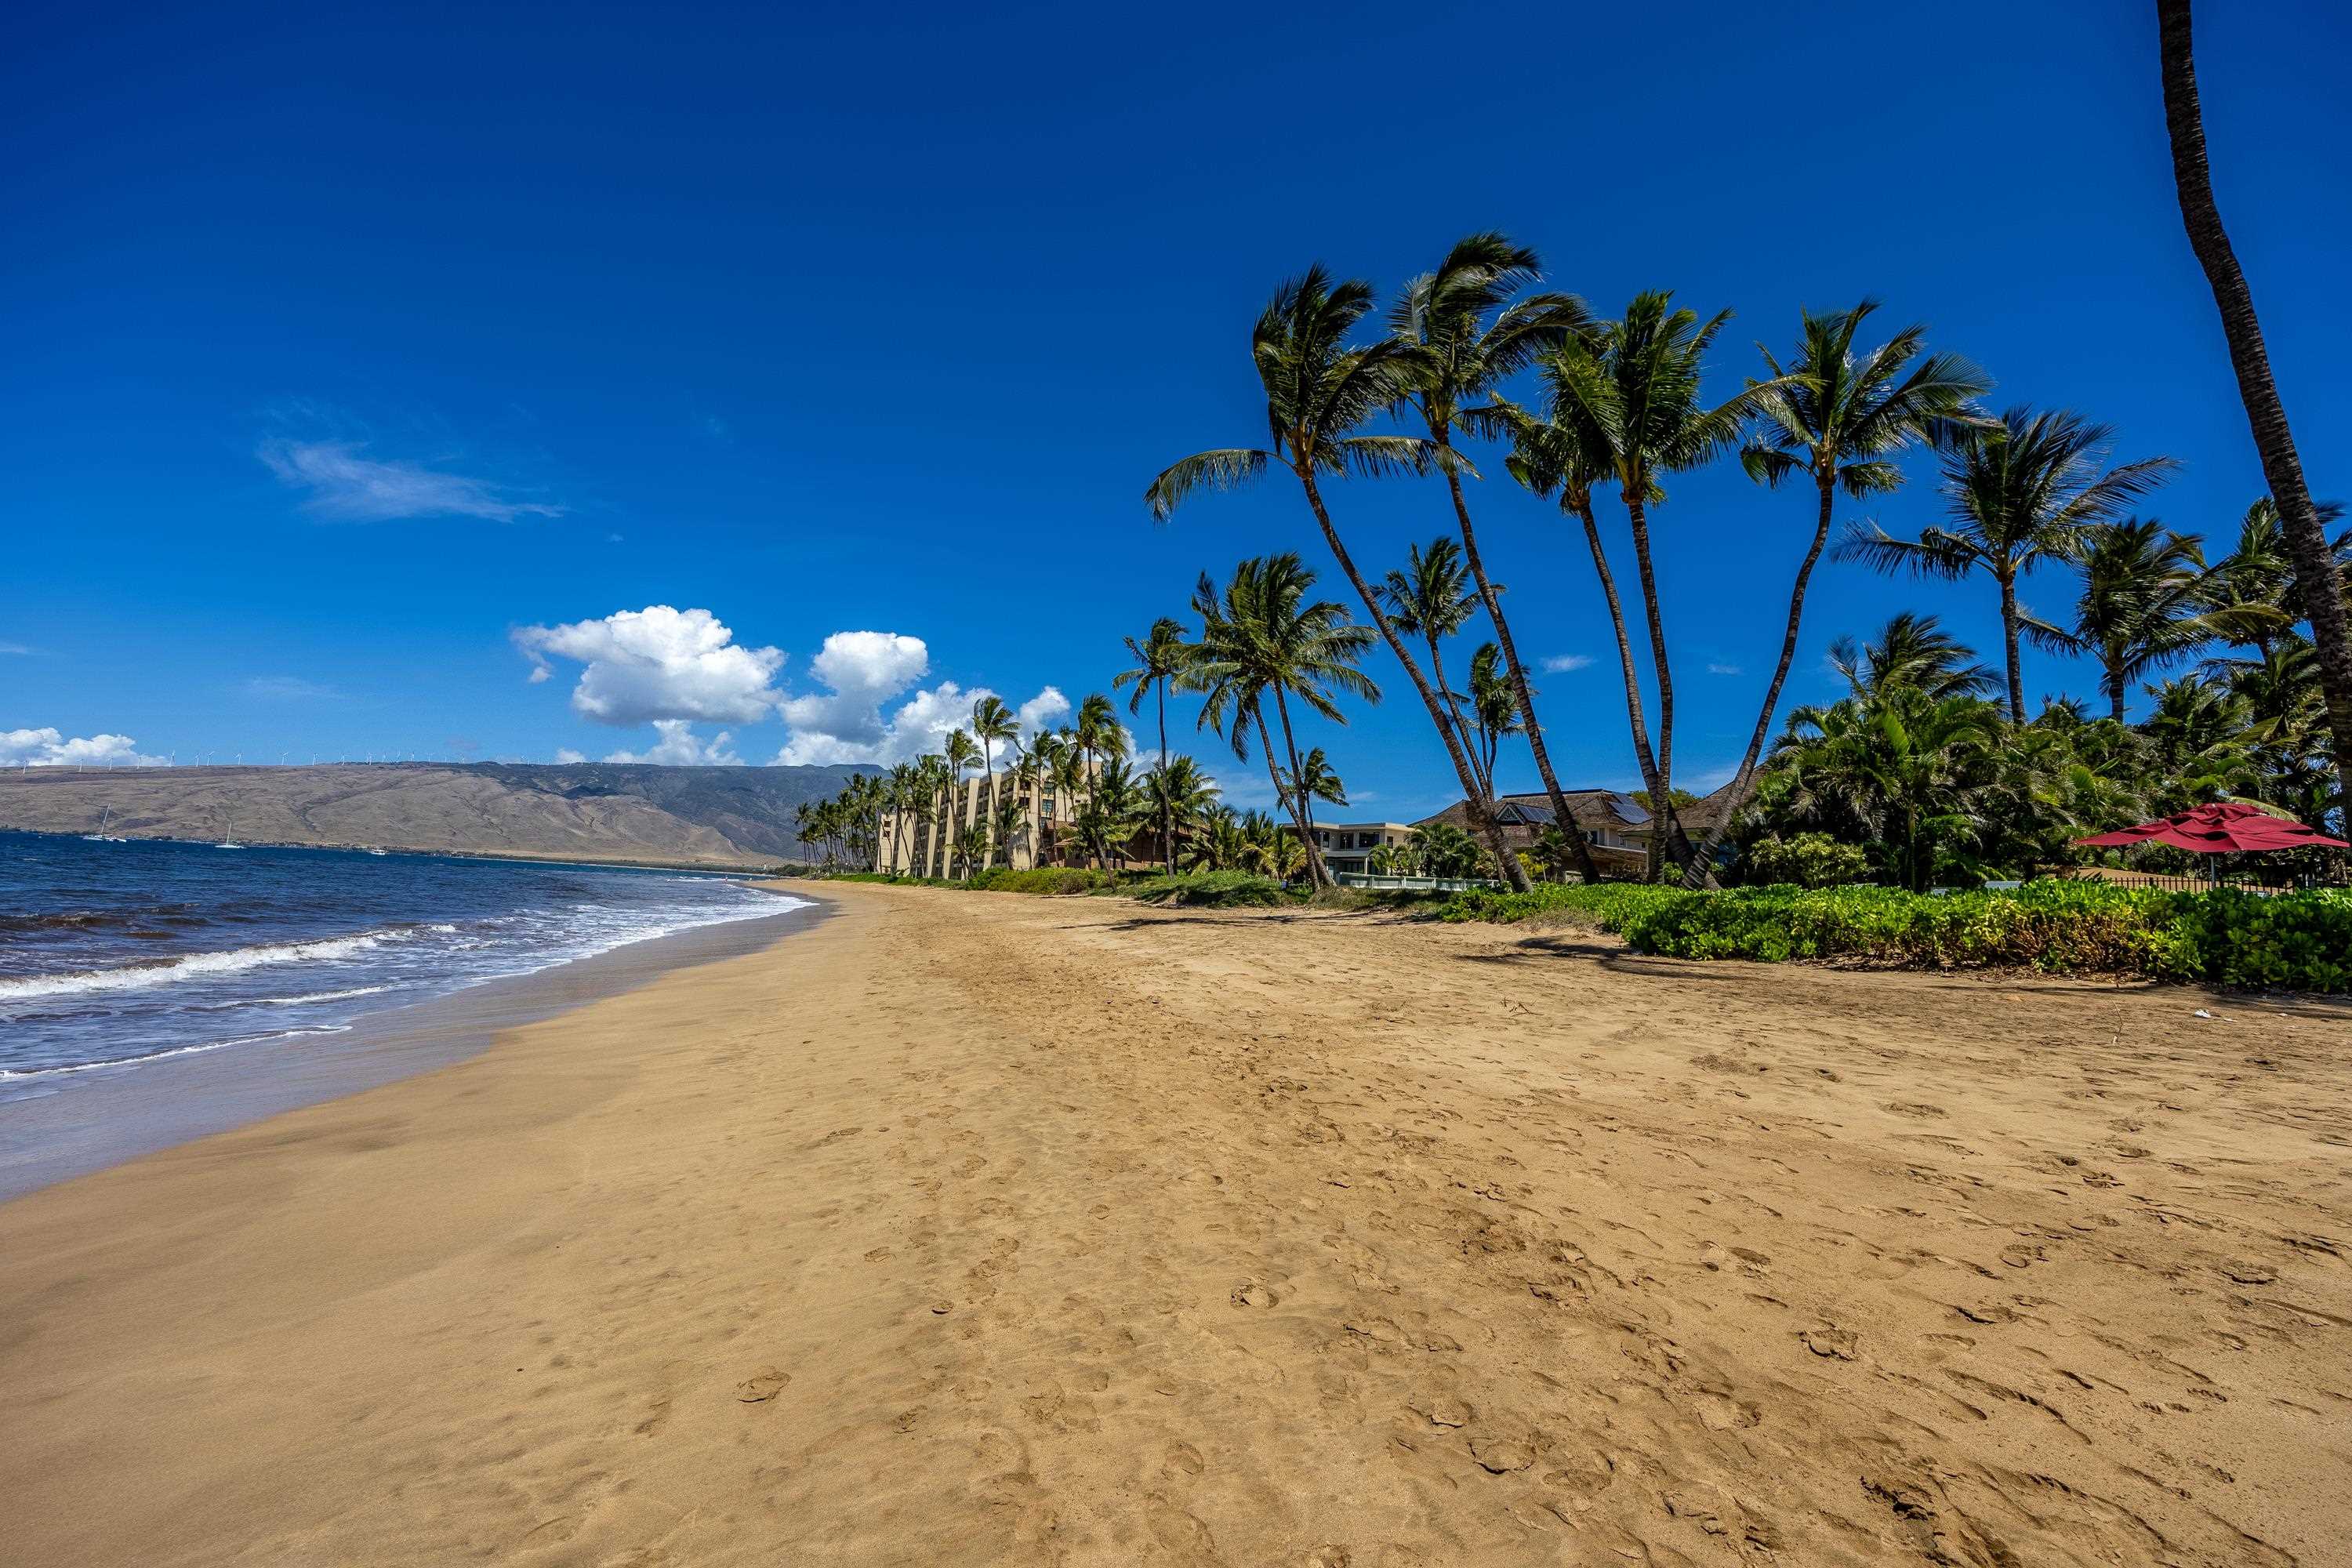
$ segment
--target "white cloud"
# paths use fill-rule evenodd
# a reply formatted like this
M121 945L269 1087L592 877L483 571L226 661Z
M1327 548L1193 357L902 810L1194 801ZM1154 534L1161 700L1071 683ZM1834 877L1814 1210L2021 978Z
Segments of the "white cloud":
M1709 662L1706 668L1708 674L1719 676L1738 676L1743 673L1740 666L1734 664L1717 662Z
M1570 672L1589 667L1594 662L1591 656L1573 654L1545 657L1539 660L1539 668L1543 672L1555 674Z
M255 677L244 684L249 696L274 700L298 700L332 699L341 695L334 689L299 678L289 676Z
M604 761L615 763L651 763L669 765L741 765L743 760L731 751L732 733L720 730L707 744L695 736L687 721L680 720L659 720L653 724L659 737L655 744L641 753L622 750L611 753Z
M704 608L680 610L659 605L595 619L549 626L526 626L512 633L516 646L533 662L531 682L551 679L550 656L580 661L585 667L572 694L571 707L583 717L621 727L677 720L750 723L765 717L782 699L772 683L786 657L776 647L751 648L734 643L732 631Z
M0 641L0 656L31 656L35 650L29 646L11 641Z
M436 516L464 516L507 522L526 515L561 516L565 508L510 498L502 487L466 476L436 470L411 461L369 458L360 444L343 440L299 441L274 437L259 445L258 458L287 486L309 492L303 508L319 515L338 521L375 521Z
M910 692L893 710L885 709L929 671L928 647L920 638L896 633L852 631L830 635L810 665L811 673L833 690L789 697L779 710L793 731L774 760L781 764L838 763L892 763L940 749L948 731L967 725L975 702L998 694L986 686L965 688L951 680ZM1070 711L1069 700L1058 690L1049 686L1019 706L1015 713L1026 734Z
M1034 697L1019 707L1016 715L1025 739L1053 725L1072 711L1072 703L1056 687L1048 685Z
M0 767L89 766L162 766L165 759L139 753L131 736L107 733L68 740L54 727L0 731Z
M554 756L554 762L559 764L576 764L587 763L585 754L575 749L567 747L558 749Z

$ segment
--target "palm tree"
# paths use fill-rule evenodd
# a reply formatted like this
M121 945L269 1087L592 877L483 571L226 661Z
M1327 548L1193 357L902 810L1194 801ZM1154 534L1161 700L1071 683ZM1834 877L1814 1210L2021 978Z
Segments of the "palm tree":
M1391 570L1379 591L1399 632L1423 637L1430 655L1433 678L1446 704L1450 719L1466 751L1470 748L1471 727L1465 720L1456 694L1448 684L1443 666L1442 641L1467 626L1480 605L1482 596L1463 565L1459 549L1452 539L1440 535L1425 548L1416 543L1409 546L1408 567ZM1478 768L1475 750L1472 753L1474 776L1491 813L1494 794L1491 771Z
M1974 775L1997 742L2001 730L1995 709L1981 699L1965 696L1935 697L1915 686L1897 685L1870 698L1844 700L1827 708L1801 707L1790 715L1788 731L1776 745L1774 761L1786 809L1801 820L1824 810L1847 814L1889 857L1889 868L1902 885L1921 892L1929 885L1939 856L1978 838L1983 821L1975 809Z
M987 822L994 821L995 790L992 763L993 744L1017 740L1020 725L1013 713L1000 698L990 694L976 700L971 712L971 734L979 742L984 775L984 805L982 808Z
M1975 660L1976 651L1942 629L1937 617L1904 611L1890 618L1874 641L1858 646L1851 636L1842 636L1830 644L1829 662L1847 680L1854 697L1866 698L1898 685L1915 686L1937 699L1958 695L1984 696L1998 687L1998 677Z
M1951 526L1927 528L1916 542L1895 539L1875 525L1853 524L1834 552L1836 560L1857 559L1886 573L1907 568L1916 574L1957 580L1981 571L1999 587L2011 722L2026 721L2019 647L2022 621L2016 593L2018 582L2048 559L2072 560L2080 551L2082 531L2095 523L2116 521L2179 466L2169 458L2147 458L2101 470L2111 428L2063 410L2037 414L2021 406L2004 411L1997 424L1963 426L1953 434L1940 465Z
M1371 286L1358 279L1334 283L1320 264L1279 287L1254 330L1251 353L1267 400L1271 448L1228 448L1199 452L1171 466L1155 479L1144 497L1154 517L1164 521L1185 498L1201 487L1228 488L1259 478L1276 462L1292 470L1328 545L1382 640L1407 672L1454 766L1474 821L1503 856L1501 834L1479 798L1465 752L1434 690L1351 557L1331 519L1319 486L1326 478L1426 472L1437 448L1425 437L1357 434L1368 421L1409 395L1419 356L1413 347L1391 338L1352 348L1344 340L1374 303Z
M1157 690L1160 765L1163 770L1169 763L1166 716L1166 698L1170 683L1180 674L1191 651L1184 638L1185 627L1172 617L1156 619L1149 633L1141 640L1130 635L1122 640L1137 665L1114 676L1113 690L1129 689L1129 714L1138 714L1146 693ZM1173 820L1162 816L1162 847L1168 857L1164 868L1173 874Z
M1570 340L1548 357L1547 376L1553 402L1553 424L1571 426L1580 459L1615 480L1631 528L1659 699L1657 746L1643 780L1653 798L1667 803L1659 815L1666 849L1687 880L1712 882L1712 872L1687 840L1673 805L1672 774L1675 691L1649 532L1648 509L1665 499L1660 477L1697 468L1736 447L1743 420L1775 384L1751 382L1743 391L1712 408L1699 400L1703 358L1730 314L1724 311L1703 322L1693 310L1673 307L1671 293L1651 290L1635 296L1622 317ZM1654 858L1662 835L1652 832ZM1639 699L1628 665L1629 687Z
M1476 737L1475 749L1481 770L1491 784L1501 740L1524 730L1524 710L1517 700L1517 693L1503 673L1504 658L1496 642L1483 643L1471 658L1468 679L1470 712ZM1576 847L1585 842L1571 820L1572 839L1564 832L1561 837L1563 851L1580 869L1590 857L1588 846L1580 855Z
M1205 695L1200 723L1225 735L1238 758L1246 758L1250 729L1255 726L1277 798L1290 810L1305 853L1310 879L1317 888L1328 886L1328 876L1313 841L1305 803L1286 788L1265 714L1265 699L1272 696L1292 777L1301 763L1287 703L1292 697L1332 723L1346 723L1336 697L1342 692L1376 704L1380 689L1357 666L1373 640L1370 631L1351 622L1345 608L1334 602L1306 600L1316 576L1293 552L1243 561L1222 593L1205 573L1198 582L1192 606L1202 620L1202 640L1179 681Z
M1598 881L1598 869L1559 784L1533 706L1533 695L1496 585L1487 575L1461 480L1476 474L1452 446L1454 433L1492 435L1496 427L1478 403L1544 350L1555 348L1591 325L1588 307L1574 295L1554 292L1520 295L1539 279L1536 253L1492 232L1470 235L1455 244L1437 270L1409 282L1390 312L1391 334L1413 350L1408 400L1429 429L1434 463L1446 480L1468 567L1499 643L1510 688L1540 781L1587 881ZM1493 796L1490 768L1486 791Z
M2266 496L2253 503L2242 518L2234 548L2205 571L2200 598L2222 640L2265 654L2280 637L2293 635L2295 623L2306 619L2305 599L2275 504ZM2327 549L2340 581L2352 592L2352 530L2331 536ZM2324 525L2332 528L2344 515L2342 505L2327 501L2316 507Z
M1112 857L1115 850L1123 849L1149 806L1143 789L1122 755L1112 754L1093 773L1086 804L1077 814L1076 826L1082 840L1089 845L1103 868L1116 878Z
M911 816L915 812L920 786L916 766L912 763L901 762L892 765L885 786L887 802L891 812L891 846L890 863L894 870L905 868L901 843Z
M1171 875L1176 868L1178 829L1193 829L1202 824L1214 804L1219 791L1215 781L1203 773L1190 756L1174 756L1150 769L1143 777L1141 788L1161 826L1164 866Z
M1895 458L1968 417L1971 401L1990 389L1990 381L1968 361L1948 353L1922 355L1923 325L1906 326L1881 346L1856 355L1855 335L1879 304L1866 298L1853 309L1819 316L1801 310L1798 349L1786 368L1759 344L1769 374L1754 401L1758 421L1741 452L1748 476L1773 488L1801 474L1811 479L1816 491L1816 524L1792 585L1781 650L1730 792L1699 851L1699 864L1708 865L1750 788L1798 645L1809 579L1827 542L1838 492L1856 500L1895 490L1904 480Z
M796 841L806 848L816 826L818 802L802 802L793 806L793 817Z
M1322 747L1314 747L1300 759L1295 771L1284 776L1282 785L1297 801L1304 829L1312 837L1315 832L1314 802L1318 800L1343 807L1349 805L1342 778L1330 767Z
M964 814L965 794L962 775L971 763L981 759L981 751L965 731L959 728L949 731L943 743L943 752L949 784L949 792L946 813L946 846L951 858L942 864L942 875L952 876L952 858Z
M2282 519L2284 538L2308 603L2319 684L2333 740L2339 795L2352 822L2352 635L2322 518L2313 500L2275 384L2251 293L2223 226L2212 190L2194 66L2190 0L2157 0L2163 93L2179 200L2189 239L2210 286L2267 484Z
M2214 623L2200 612L2204 563L2198 541L2168 531L2154 520L2129 519L2094 524L2084 530L2077 562L2084 578L2072 628L2063 628L2026 616L2025 630L2038 644L2057 651L2094 657L2100 662L2112 720L2125 722L2126 687L2182 658L2214 637Z

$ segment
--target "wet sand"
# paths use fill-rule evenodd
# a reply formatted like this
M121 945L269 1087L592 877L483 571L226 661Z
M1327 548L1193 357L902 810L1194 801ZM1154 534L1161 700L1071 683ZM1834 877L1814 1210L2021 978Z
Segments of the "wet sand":
M840 888L837 916L788 940L514 1029L472 1060L55 1185L0 1207L0 1474L13 1563L2324 1563L2346 1562L2352 1491L2352 1013L2166 989L1644 961L1584 934L1412 925L1384 916L1158 911L1119 902Z

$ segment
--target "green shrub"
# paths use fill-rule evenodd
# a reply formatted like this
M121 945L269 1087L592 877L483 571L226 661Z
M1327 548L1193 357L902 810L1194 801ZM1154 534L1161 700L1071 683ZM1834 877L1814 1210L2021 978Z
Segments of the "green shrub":
M1023 870L996 868L976 873L966 885L975 889L1049 895L1070 895L1106 890L1114 885L1115 879L1108 872L1080 868L1049 867Z
M2352 893L2321 892L2271 898L2234 891L2180 892L2045 879L2011 890L1928 896L1882 887L1799 888L1780 886L1704 892L1638 885L1545 886L1524 894L1485 891L1457 894L1433 912L1443 920L1511 921L1550 911L1581 911L1641 952L1677 957L1756 960L1837 959L1884 968L2021 967L2057 973L2104 973L2335 994L2352 992Z
M1122 896L1173 905L1204 907L1263 907L1297 901L1300 896L1275 879L1246 872L1229 870L1150 877L1127 883L1116 890Z
M1785 841L1776 836L1764 838L1749 847L1744 858L1748 882L1757 885L1788 884L1813 889L1861 882L1869 875L1869 855L1861 846L1843 843L1825 833L1805 831Z

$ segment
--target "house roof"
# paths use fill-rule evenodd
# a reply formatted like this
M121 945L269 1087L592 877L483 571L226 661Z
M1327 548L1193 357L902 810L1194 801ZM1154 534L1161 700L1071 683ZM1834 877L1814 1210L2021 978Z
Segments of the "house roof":
M1561 791L1579 826L1588 832L1603 829L1644 834L1651 826L1651 814L1627 793L1610 789L1586 788ZM1554 826L1554 817L1548 793L1505 794L1497 798L1497 815L1502 825L1523 826L1538 831ZM1685 832L1696 836L1710 829L1728 797L1728 784L1678 812ZM1467 802L1457 801L1442 811L1413 825L1419 826L1443 822L1466 828L1468 822Z

